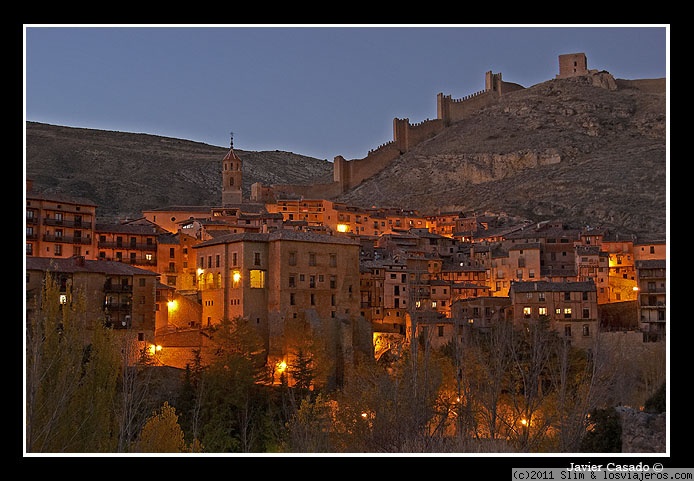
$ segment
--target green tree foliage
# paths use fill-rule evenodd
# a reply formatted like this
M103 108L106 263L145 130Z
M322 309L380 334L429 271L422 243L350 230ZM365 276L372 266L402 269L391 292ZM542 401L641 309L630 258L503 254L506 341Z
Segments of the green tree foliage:
M593 453L620 453L622 449L621 433L622 435L621 420L619 414L614 408L606 408L604 409L595 409L591 411L587 431L580 444L580 452Z
M265 440L263 428L267 399L261 386L268 381L265 366L265 353L261 339L255 329L245 319L238 318L223 322L212 335L217 347L216 355L205 371L203 377L204 387L204 398L201 409L201 442L209 452L262 452Z
M27 452L65 453L74 452L114 452L117 444L115 411L113 405L117 384L119 357L111 331L103 327L98 320L88 331L84 298L68 286L63 293L51 275L46 275L44 289L35 299L37 304L27 317L26 338L26 446Z
M314 400L307 398L302 400L299 408L286 425L288 436L284 451L300 453L324 453L333 451L330 435L332 423L330 401L319 393Z
M155 411L145 424L136 442L135 452L148 453L177 453L189 451L187 450L184 438L184 434L178 422L178 417L175 409L165 402L158 411Z

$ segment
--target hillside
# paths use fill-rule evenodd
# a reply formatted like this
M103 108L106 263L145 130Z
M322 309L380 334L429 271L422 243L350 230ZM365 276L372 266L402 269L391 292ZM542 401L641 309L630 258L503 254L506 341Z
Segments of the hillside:
M666 227L666 117L664 80L617 81L618 90L592 86L589 76L545 82L501 97L499 103L451 126L398 159L381 172L340 197L340 201L363 206L391 204L395 206L421 210L503 212L537 221L558 219L575 226L600 225L625 233L650 233L664 236Z
M221 162L229 149L196 142L152 135L66 127L32 122L26 122L26 177L32 179L35 190L48 193L62 193L91 200L97 204L97 214L101 220L141 216L141 211L173 205L219 206L221 202ZM257 181L264 184L283 183L303 184L332 179L332 164L326 161L282 151L253 152L234 149L243 161L243 188L245 197L250 197L250 186Z
M616 80L617 90L596 86L589 76L549 81L502 96L497 104L453 125L395 160L390 166L335 200L361 206L393 206L427 213L452 211L505 213L534 220L561 220L573 226L604 226L621 233L653 234L664 238L666 227L666 96L664 79ZM229 149L195 142L141 134L81 129L26 122L26 173L38 191L65 193L95 201L99 218L139 216L142 210L173 205L219 205L221 198L221 160ZM332 163L288 152L250 152L235 150L244 162L244 194L249 197L251 184L308 184L332 181Z

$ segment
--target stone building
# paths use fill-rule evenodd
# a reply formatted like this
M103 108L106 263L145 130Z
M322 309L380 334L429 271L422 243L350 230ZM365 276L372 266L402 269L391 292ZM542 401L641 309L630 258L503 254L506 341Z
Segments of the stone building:
M154 336L156 312L162 308L157 303L158 275L150 271L131 266L121 262L86 260L82 257L76 257L64 259L27 257L25 270L27 305L26 315L29 322L35 316L43 294L43 287L48 277L53 277L60 291L59 303L68 304L76 300L75 296L84 295L85 306L83 312L77 313L83 316L87 330L94 328L97 323L102 323L125 336L130 335L145 347L154 343Z
M597 293L595 283L591 280L581 282L551 282L543 281L513 282L509 290L509 296L511 300L511 318L515 324L519 325L525 322L531 322L546 318L550 323L550 328L569 341L576 347L589 348L594 345L599 329Z
M257 329L264 341L268 356L267 364L272 367L283 362L289 364L294 354L288 341L292 336L291 326L301 325L320 332L330 331L340 342L336 357L343 366L352 362L355 349L372 356L370 328L360 315L360 284L359 261L360 243L348 236L318 234L288 230L278 230L270 233L251 233L231 234L202 242L194 246L198 272L198 286L202 308L202 328L212 327L224 320L245 319Z

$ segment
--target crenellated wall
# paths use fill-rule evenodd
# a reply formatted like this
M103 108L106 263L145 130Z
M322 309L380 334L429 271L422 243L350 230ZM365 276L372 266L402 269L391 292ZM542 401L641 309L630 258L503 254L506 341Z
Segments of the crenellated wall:
M411 150L419 144L435 136L451 124L463 120L498 101L501 96L526 88L518 84L503 81L502 74L489 71L485 73L485 89L461 98L454 99L449 95L437 93L437 118L411 124L407 118L403 119L395 118L393 122L393 140L369 151L365 158L348 160L341 156L335 156L333 164L333 182L329 184L311 185L293 185L271 186L271 190L279 193L301 195L307 198L333 198L356 186L379 172L400 156ZM589 73L585 54L559 55L560 73L557 78L580 75ZM270 195L263 186L257 185L255 193L257 197L266 197Z

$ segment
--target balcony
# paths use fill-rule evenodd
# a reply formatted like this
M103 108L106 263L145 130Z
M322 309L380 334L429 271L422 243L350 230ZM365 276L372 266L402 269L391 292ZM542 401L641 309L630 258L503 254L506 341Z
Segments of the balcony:
M92 223L90 222L59 219L43 218L43 224L47 226L51 226L64 227L76 229L85 229L89 230L92 229Z
M91 245L92 241L91 237L84 237L66 236L60 235L58 236L54 235L44 234L43 241L48 242L52 242L70 244Z
M99 241L97 247L104 249L114 249L131 250L152 251L157 251L157 244L139 243L131 243L115 242Z
M105 283L104 287L104 291L107 292L132 292L132 285L125 285L119 284Z

